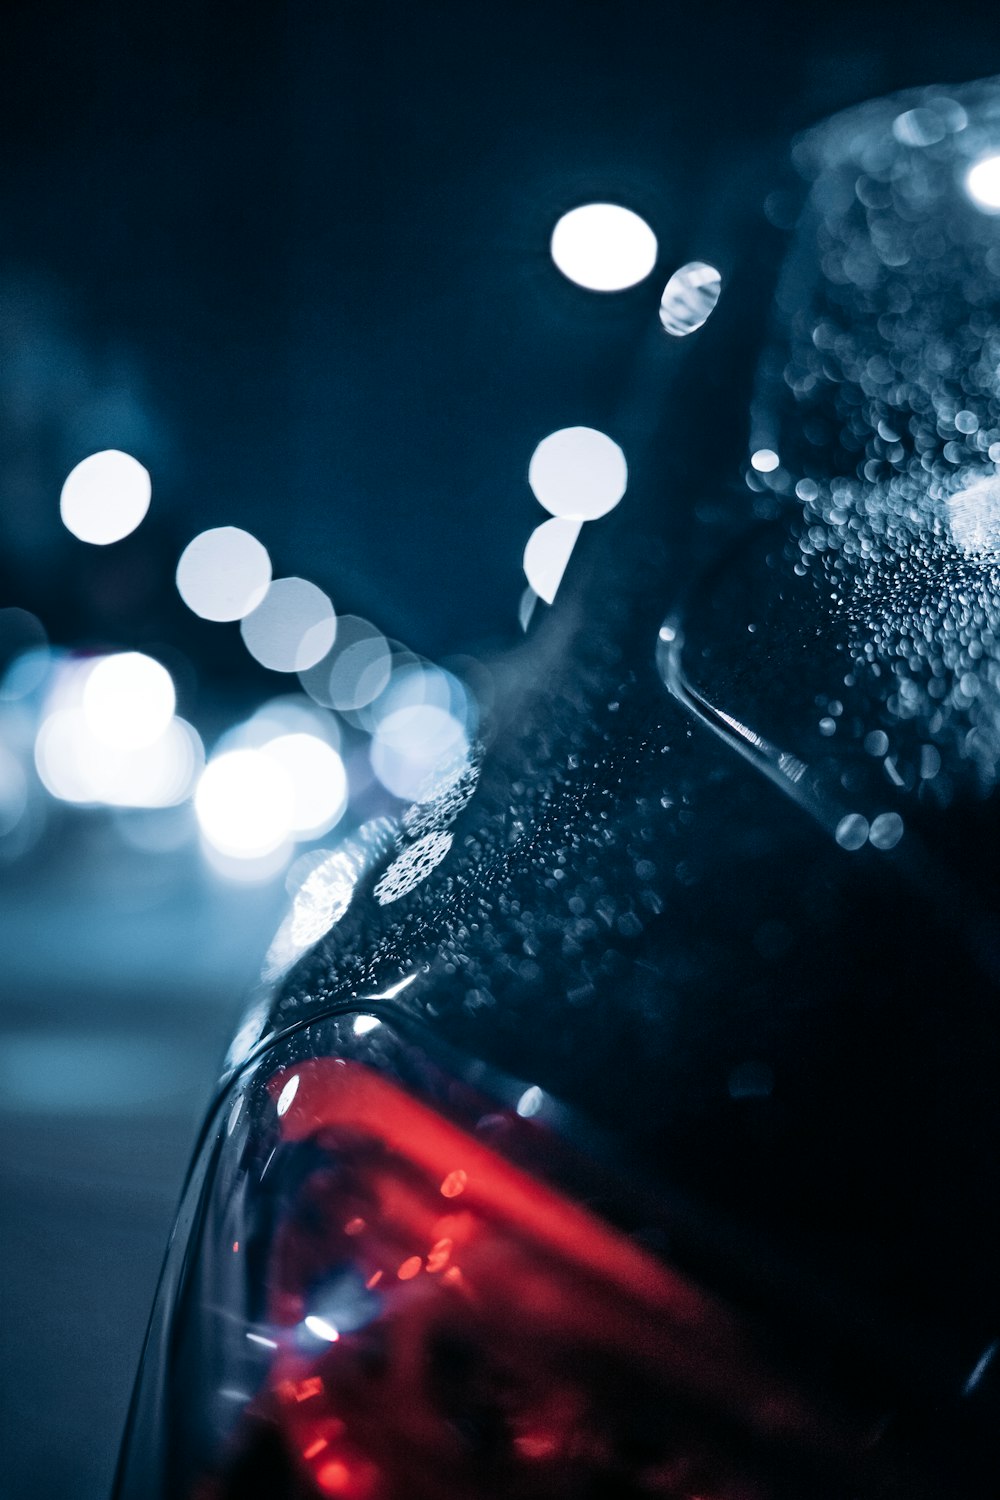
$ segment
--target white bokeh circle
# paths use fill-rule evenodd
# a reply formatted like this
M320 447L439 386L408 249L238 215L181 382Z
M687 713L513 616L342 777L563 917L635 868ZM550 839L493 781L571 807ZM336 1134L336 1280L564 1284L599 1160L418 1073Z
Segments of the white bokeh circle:
M604 433L591 427L577 426L553 431L537 445L530 461L528 475L530 487L541 505L554 516L584 521L596 519L606 514L620 502L627 488L628 476L627 464L622 448Z
M285 577L272 582L262 602L242 619L240 629L248 651L258 662L272 670L291 673L305 671L321 660L333 645L337 627L336 615L330 598L314 584L300 577Z
M176 572L177 588L186 605L198 616L210 621L225 622L243 618L257 607L266 596L272 577L271 561L266 549L255 537L240 528L225 526L203 531L190 542L180 557Z
M597 202L579 206L561 217L554 228L550 248L555 265L568 279L588 289L603 292L623 290L644 280L653 271L657 256L657 238L645 220L631 210L616 204Z
M60 515L67 529L80 540L95 545L107 545L121 540L137 528L147 513L151 498L151 482L149 472L133 456L116 449L109 449L92 454L73 467L63 485L60 498Z

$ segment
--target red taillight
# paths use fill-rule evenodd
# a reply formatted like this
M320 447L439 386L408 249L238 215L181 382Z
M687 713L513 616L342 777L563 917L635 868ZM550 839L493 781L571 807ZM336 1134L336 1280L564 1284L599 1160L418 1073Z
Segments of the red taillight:
M760 1500L768 1493L731 1454L731 1427L749 1442L776 1442L802 1452L830 1443L830 1428L756 1357L724 1311L643 1249L362 1064L323 1057L276 1070L266 1088L276 1107L280 1162L267 1169L295 1182L264 1253L267 1337L274 1347L265 1382L247 1407L215 1481L201 1493L223 1500L243 1496L256 1451L280 1466L287 1495L369 1500L458 1500L462 1497L629 1494L709 1500ZM312 1165L302 1173L291 1162L303 1152Z
M592 1496L680 1500L832 1500L938 1493L930 1486L885 1487L886 1463L868 1443L879 1406L851 1394L851 1418L815 1396L803 1359L771 1335L766 1352L756 1331L647 1246L662 1243L670 1221L658 1195L633 1183L607 1141L576 1149L587 1133L544 1095L418 1039L400 1020L356 1028L352 1015L334 1015L275 1042L221 1101L186 1195L156 1308L117 1492L119 1500L584 1500ZM530 1093L530 1116L517 1112Z

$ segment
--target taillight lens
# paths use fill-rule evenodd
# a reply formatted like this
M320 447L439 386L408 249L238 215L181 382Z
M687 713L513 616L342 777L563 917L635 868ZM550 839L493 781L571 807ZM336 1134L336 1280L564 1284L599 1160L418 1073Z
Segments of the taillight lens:
M875 1413L838 1415L786 1376L735 1316L649 1249L665 1235L648 1195L566 1145L557 1108L540 1092L486 1073L479 1065L452 1066L385 1017L330 1017L273 1046L231 1087L212 1124L188 1190L159 1296L119 1480L119 1496L205 1500L462 1497L655 1496L691 1500L763 1500L777 1496L865 1494Z

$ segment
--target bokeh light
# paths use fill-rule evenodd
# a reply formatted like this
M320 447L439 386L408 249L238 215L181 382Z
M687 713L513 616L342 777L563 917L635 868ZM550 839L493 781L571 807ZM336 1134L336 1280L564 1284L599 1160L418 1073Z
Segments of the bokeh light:
M920 148L936 144L944 139L947 134L964 130L968 124L968 113L958 102L946 96L928 98L924 104L900 113L893 122L892 131L894 138L903 145Z
M407 838L417 838L427 832L446 827L455 821L474 795L482 769L481 759L471 751L460 753L453 763L445 762L435 769L429 781L422 787L413 803L402 815L401 826Z
M302 694L286 694L268 701L247 720L237 724L221 736L214 749L212 765L237 752L249 752L275 762L290 790L291 802L282 822L282 836L275 848L290 841L317 837L331 829L345 813L349 791L347 773L339 748L341 735L334 715L320 711ZM259 842L255 835L248 837L249 854L240 856L232 838L225 834L222 843L208 835L210 843L224 854L250 858L257 857ZM230 781L234 799L241 795L240 784ZM277 873L282 864L271 861L271 873ZM256 815L252 809L247 812L251 823Z
M280 1118L285 1115L293 1102L298 1090L300 1080L298 1074L291 1077L283 1087L278 1097L275 1110Z
M948 497L946 502L949 527L953 541L968 555L996 555L1000 550L1000 475L989 474Z
M392 668L392 652L386 639L376 627L357 615L338 616L334 646L319 662L300 674L302 685L316 703L345 712L357 711L371 703L383 692L389 681Z
M859 813L848 813L841 818L835 828L834 835L837 843L844 849L851 852L859 850L867 842L869 833L869 824L867 819Z
M678 268L669 279L662 295L659 313L661 323L666 332L676 337L686 336L701 328L715 309L720 297L722 286L720 274L716 268L705 262L693 261Z
M344 764L338 752L324 740L307 733L293 733L278 736L263 746L263 753L278 764L286 773L292 787L292 806L288 826L289 832L297 838L318 837L332 828L342 816L347 802L348 784Z
M330 672L329 689L333 707L342 710L355 710L365 707L379 696L388 683L391 672L392 657L386 641L376 631L369 635L353 642L337 655Z
M204 531L192 540L181 555L176 572L177 588L183 600L195 614L207 620L222 622L242 619L259 605L266 596L272 577L271 560L264 546L250 533L231 525Z
M150 745L164 733L173 715L175 706L175 688L169 672L158 662L140 652L126 652L107 656L97 661L87 673L82 696L82 708L90 733L104 745L119 749L134 749Z
M346 914L360 877L367 869L384 858L397 843L397 827L391 818L380 816L365 823L335 850L314 850L296 860L289 871L287 879L293 899L292 909L282 922L265 958L262 973L265 980L274 981L310 946L321 939Z
M249 860L272 854L288 844L295 811L294 789L287 771L276 760L260 750L240 749L218 755L209 762L199 781L195 795L195 807L202 834L209 844L222 855Z
M639 215L628 209L611 203L591 203L572 210L559 219L552 234L551 253L556 266L570 280L590 290L601 291L623 290L644 280L653 271L657 256L657 239L650 226Z
M393 659L396 663L387 687L372 707L370 726L374 731L380 723L403 708L430 705L444 710L461 724L470 738L478 726L478 707L474 697L466 687L453 673L409 655L400 655Z
M370 756L372 768L381 784L395 796L407 800L416 800L433 785L432 774L444 764L451 764L469 756L469 741L464 725L447 710L435 704L419 703L397 708L379 721L372 738Z
M58 800L85 805L154 809L176 805L190 796L204 760L203 745L194 727L173 716L174 688L169 673L158 663L140 653L127 652L96 658L52 657L34 739L35 766L43 786Z
M605 515L621 501L627 486L628 473L624 452L610 437L596 429L581 426L561 429L550 434L537 445L530 461L528 475L530 487L541 505L554 516L570 519L593 520Z
M332 603L327 595L314 584L300 577L285 577L272 582L262 602L242 619L240 628L245 643L251 655L264 666L279 672L301 672L317 664L333 646L337 630L337 621Z
M10 666L18 659L43 659L47 656L48 638L40 619L29 611L16 607L0 607L0 676L3 684L0 688L0 698L12 699L23 696L32 689L28 686L16 687L10 679Z
M897 812L888 812L877 815L872 821L869 832L869 841L876 849L887 851L895 848L904 835L904 823L902 818Z
M0 838L4 837L16 827L26 811L28 797L27 780L18 758L0 740Z
M549 604L553 603L582 525L581 521L554 517L538 525L530 536L524 552L523 565L528 582L535 594Z
M452 845L454 836L449 830L435 830L405 847L391 863L375 885L374 896L381 906L389 905L416 889L446 857Z
M164 808L188 798L205 757L198 733L182 719L171 719L156 741L140 746L111 746L95 737L84 711L78 707L57 708L43 719L35 744L35 764L42 783L55 798L72 803L127 808Z
M304 1318L304 1325L306 1329L313 1337L322 1342L336 1342L340 1336L338 1330L329 1320L311 1313Z
M51 670L54 655L46 646L32 648L23 652L12 661L0 681L0 702L16 702L29 697L42 687Z
M337 719L334 715L318 708L302 693L287 693L269 699L254 712L250 718L235 725L216 741L214 753L239 748L261 749L279 736L298 734L315 736L339 751L341 743L341 735Z
M969 170L966 177L966 188L971 198L979 208L989 212L1000 212L1000 154L993 154L978 161Z
M327 852L321 863L308 875L295 895L291 917L291 936L297 946L302 950L325 935L347 910L364 863L355 850L349 847L331 854Z
M64 482L60 500L60 511L63 522L69 531L82 541L96 545L107 545L121 540L137 528L147 513L151 497L151 483L149 473L135 458L119 450L109 449L89 456L74 467Z

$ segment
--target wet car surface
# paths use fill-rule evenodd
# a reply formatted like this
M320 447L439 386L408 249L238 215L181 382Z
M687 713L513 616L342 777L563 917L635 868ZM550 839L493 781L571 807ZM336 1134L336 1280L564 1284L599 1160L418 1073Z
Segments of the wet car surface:
M920 280L923 264L897 248L853 282L829 249L821 264L844 327L839 358L805 383L832 445L853 433L862 478L811 478L830 460L817 440L795 491L784 468L756 480L758 532L725 557L712 525L692 523L711 496L664 494L652 456L632 468L633 503L677 511L657 550L621 515L611 542L585 556L559 607L513 659L490 746L442 772L398 822L372 822L309 875L264 964L267 981L238 1038L231 1065L290 1052L268 1086L278 1100L351 1052L347 1041L312 1041L309 1021L373 1003L391 1032L393 1011L607 1131L625 1171L653 1174L669 1204L661 1254L761 1318L779 1346L798 1332L826 1379L870 1412L855 1455L876 1449L875 1472L851 1479L826 1455L829 1493L978 1493L992 1462L986 1370L998 1316L990 1212L997 1150L994 887L987 865L996 738L992 654L995 577L987 546L964 547L944 525L951 497L991 483L992 397L982 394L967 445L951 437L962 392L933 403L917 354L888 395L887 306L900 303L899 276ZM296 1355L280 1380L318 1381L348 1445L340 1458L336 1431L287 1437L319 1464L317 1492L392 1494L413 1485L383 1452L395 1421L366 1438L347 1374L357 1338L347 1328L319 1364ZM906 194L915 146L891 127L921 103L907 97L825 127L827 151L870 150L906 205L903 223L917 245L952 207L957 178L980 144L972 137L933 191ZM804 1479L778 1477L778 1457L754 1479L717 1436L713 1465L651 1452L634 1493L786 1494ZM952 228L967 295L953 297L954 268L922 302L924 350L963 346L976 253L991 253L974 207L962 206L969 243ZM802 268L818 232L807 207L788 275L798 272L793 352L780 386L802 384L794 351L837 340L801 294ZM535 1474L524 1493L627 1481L616 1468L573 1475L563 1468ZM753 414L759 427L780 422L766 356ZM450 1470L425 1481L480 1494L485 1472ZM309 1302L261 1323L278 1350ZM831 171L854 179L854 165L822 161L810 202L823 204ZM252 1421L283 1430L280 1408L247 1394ZM875 195L860 177L846 212L856 258L858 204ZM495 1283L477 1303L512 1310L518 1294ZM440 1223L413 1274L436 1274ZM319 1216L356 1220L340 1189ZM706 579L662 622L683 578ZM519 1480L500 1465L489 1482L517 1494ZM968 100L973 115L996 96L988 84ZM725 295L707 328L725 338ZM675 1352L660 1368L683 1371L693 1369Z
M732 226L695 248L723 269L723 295L683 361L669 345L643 346L643 360L623 383L619 435L632 475L626 506L585 536L550 617L534 624L528 641L495 667L499 703L482 752L466 767L445 766L440 788L396 820L377 818L351 834L301 890L266 959L260 992L231 1056L227 1079L262 1056L269 1040L339 1008L377 997L442 1043L515 1078L606 1131L637 1174L652 1174L672 1213L652 1249L778 1331L779 1343L801 1320L848 1387L850 1369L875 1364L884 1411L904 1409L903 1450L933 1448L937 1433L906 1432L932 1410L938 1417L945 1475L956 1446L963 1387L972 1380L968 1406L990 1398L982 1360L998 1328L990 1214L996 1156L992 653L987 642L995 599L989 549L992 388L945 377L921 388L917 353L888 338L882 267L892 266L892 233L880 228L889 259L872 261L872 221L891 216L886 184L902 158L929 151L942 192L951 191L975 234L931 257L933 234L923 233L911 297L930 319L938 306L917 284L928 257L942 262L939 326L925 333L945 352L954 344L990 363L989 264L951 297L957 267L991 251L988 217L973 218L945 168L958 134L934 109L900 129L895 120L929 107L924 95L880 107L856 133L889 149L865 176L850 163L824 170L840 184L827 203L829 241L815 295L778 309L777 346L752 391L770 305L770 271L785 257L786 232L753 220L759 259L752 275L725 248ZM749 516L740 470L750 408L751 446L773 445L782 462L771 480L753 478L751 505L761 529L748 545L739 537ZM985 1437L969 1438L970 1474L940 1480L940 1494L973 1493ZM873 569L847 558L839 542L861 534L876 558ZM918 462L939 490L912 513ZM896 707L875 665L892 658ZM850 460L842 474L831 457L851 431ZM813 332L838 317L843 327L818 345ZM796 435L819 421L805 461ZM815 224L799 232L807 262L815 245ZM896 560L906 557L907 588L899 595ZM912 362L890 378L894 350ZM907 440L896 418L921 419ZM655 297L643 314L655 336Z

